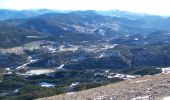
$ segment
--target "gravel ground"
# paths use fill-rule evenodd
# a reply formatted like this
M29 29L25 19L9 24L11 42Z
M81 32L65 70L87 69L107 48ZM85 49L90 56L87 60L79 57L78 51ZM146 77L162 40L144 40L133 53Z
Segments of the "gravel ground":
M76 92L68 93L50 97L38 99L39 100L160 100L165 97L170 96L170 74L158 74L160 75L150 76L146 76L142 78L120 82L113 84L92 89Z

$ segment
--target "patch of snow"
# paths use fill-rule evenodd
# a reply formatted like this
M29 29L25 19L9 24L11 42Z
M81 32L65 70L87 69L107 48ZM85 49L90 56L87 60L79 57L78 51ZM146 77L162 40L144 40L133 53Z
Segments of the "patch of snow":
M125 37L129 37L131 35L125 35Z
M49 77L53 77L54 79L55 75L55 74L50 73L46 75Z
M6 71L10 71L10 68L6 68Z
M117 74L113 77L124 78L126 76L123 74Z
M56 52L56 48L54 48L50 47L52 48L48 47L48 50L52 52L50 53L55 53Z
M10 48L6 49L1 49L0 47L0 51L3 55L4 54L11 53L9 54L14 53L20 55L20 54L24 54L24 48L19 46L19 47Z
M91 52L96 51L96 48L85 48L83 49L87 52Z
M102 58L106 55L105 54L101 54L97 57L94 58Z
M116 75L112 77L117 78L125 79L126 75L122 74L116 74ZM110 76L110 78L111 78L111 77Z
M33 58L30 56L28 56L28 60L32 60Z
M61 28L64 30L69 30L69 29L65 27L66 28Z
M109 73L110 75L114 75L116 73Z
M62 68L66 65L64 64L63 64L58 67L56 68L59 69L64 69Z
M164 97L163 100L170 100L170 96L166 97Z
M130 99L132 100L150 100L150 96L146 96L140 97L141 96Z
M69 86L72 87L73 87L79 84L79 82L74 82L76 83L73 83Z
M98 72L93 74L95 75L93 76L104 75L104 73Z
M110 75L108 76L106 77L110 79L115 78L115 77Z
M86 29L85 27L74 25L71 26L74 27L76 31L84 33Z
M111 49L116 47L117 46L119 45L117 44L114 44L110 45L105 45L104 49Z
M26 67L27 65L38 61L39 60L32 60L34 59L31 60L28 62L22 65L17 67L16 69L22 69Z
M148 81L148 79L144 80L142 80L131 82L129 83L139 83Z
M83 41L80 43L88 43L88 41Z
M145 41L144 43L145 45L149 43Z
M99 29L99 33L104 36L105 35L105 31L103 29Z
M58 37L63 38L65 36L60 36Z
M110 100L114 99L112 98L111 96Z
M87 52L91 52L89 53L94 52L95 53L103 51L108 49L112 49L116 47L116 46L120 44L111 44L103 43L105 44L95 45L91 45L86 47L82 47L82 51L83 50ZM103 56L102 54L101 56Z
M35 70L30 70L25 73L26 74L20 74L23 75L36 75L47 74L55 72L55 70L51 69L33 69Z
M12 74L12 72L10 71L7 72L7 73L4 74Z
M56 87L54 86L56 85L52 84L46 82L42 82L38 84L43 87Z
M5 96L11 94L9 93L0 93L0 96Z
M78 46L64 47L66 46L62 45L60 46L58 51L61 52L71 51L74 52L78 50Z
M133 75L127 75L125 76L129 79L135 79L137 77Z
M114 76L112 77L118 78L125 79L129 80L138 78L139 77L141 76L137 75L131 75L119 74L118 73Z
M113 30L118 32L120 29L120 25L119 25L115 23L114 25L113 23L114 27L113 25Z
M16 93L19 92L19 89L17 89L12 92Z
M140 40L138 38L134 38L135 42L136 41Z
M74 95L76 93L74 92L70 92L66 93L66 95Z
M109 70L105 70L105 73L109 73Z
M166 68L162 68L162 73L165 74L169 74L170 72L170 67Z
M27 38L42 38L39 36L27 36Z
M93 100L105 100L103 99L109 95L102 95L104 96L100 96L97 98Z

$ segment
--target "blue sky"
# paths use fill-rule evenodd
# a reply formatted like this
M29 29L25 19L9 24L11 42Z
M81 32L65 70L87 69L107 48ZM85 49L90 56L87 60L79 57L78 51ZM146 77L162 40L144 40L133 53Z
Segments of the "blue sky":
M15 9L19 10L26 9L47 9L66 10L110 10L114 9L123 11L127 11L141 13L153 14L160 15L170 15L170 0L0 0L0 8L11 9Z

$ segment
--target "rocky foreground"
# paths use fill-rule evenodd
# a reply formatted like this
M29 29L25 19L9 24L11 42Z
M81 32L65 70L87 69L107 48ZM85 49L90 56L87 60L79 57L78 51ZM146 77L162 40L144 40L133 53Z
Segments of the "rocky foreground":
M78 92L73 92L59 95L45 98L37 99L40 100L159 100L166 99L164 98L170 96L170 74L158 74L160 75L150 76L146 76L138 79L130 80L125 81L100 87L92 89L82 91ZM169 99L166 100L170 100L170 97Z

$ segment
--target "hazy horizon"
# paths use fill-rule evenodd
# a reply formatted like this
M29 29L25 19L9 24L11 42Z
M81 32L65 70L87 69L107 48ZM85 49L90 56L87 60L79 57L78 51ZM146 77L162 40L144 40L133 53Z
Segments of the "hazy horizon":
M119 0L102 0L98 1L94 0L61 0L63 1L59 0L0 0L0 9L5 9L18 10L43 9L47 9L63 11L67 11L84 10L91 10L104 11L115 10L126 11L136 13L141 13L155 15L168 16L170 15L169 6L170 1L168 0L125 0L127 1Z

